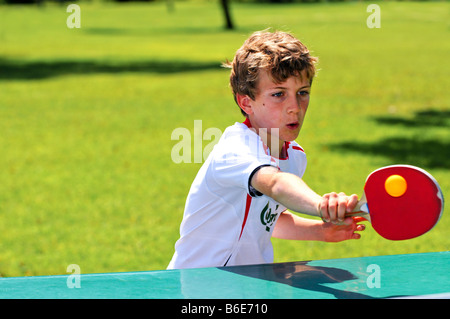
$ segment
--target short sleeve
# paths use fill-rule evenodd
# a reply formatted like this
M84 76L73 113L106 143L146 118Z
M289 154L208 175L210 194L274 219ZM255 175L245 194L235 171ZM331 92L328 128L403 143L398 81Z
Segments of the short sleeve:
M215 149L211 164L211 173L215 181L220 185L224 187L238 187L244 189L247 193L253 197L263 195L251 186L250 182L253 175L259 169L264 166L273 166L277 167L276 163L269 154L261 139L257 134L250 130L245 130L239 134L235 133L229 134L222 140L218 149Z

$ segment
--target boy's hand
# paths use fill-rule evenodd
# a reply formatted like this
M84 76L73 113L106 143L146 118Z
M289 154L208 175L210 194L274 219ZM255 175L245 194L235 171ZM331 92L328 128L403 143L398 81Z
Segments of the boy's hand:
M342 192L338 194L334 192L333 193L325 194L322 198L319 204L318 209L319 215L324 222L330 222L334 224L340 224L344 222L346 212L347 213L352 212L358 202L358 197L355 195L348 196Z
M324 238L324 242L338 242L351 239L358 239L362 236L358 233L355 231L361 231L365 230L365 225L357 223L364 220L359 217L346 217L342 223L338 224L329 223L325 222L322 226Z

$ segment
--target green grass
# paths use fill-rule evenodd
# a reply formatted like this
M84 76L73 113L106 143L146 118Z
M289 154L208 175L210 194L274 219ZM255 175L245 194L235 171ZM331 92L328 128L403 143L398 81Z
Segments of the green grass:
M163 3L117 5L110 3L81 3L81 29L67 29L65 6L0 6L0 275L11 276L65 274L68 264L79 264L83 273L164 269L172 256L187 193L200 164L174 164L171 159L171 149L177 142L169 138L176 127L184 127L193 132L194 120L201 119L203 128L216 127L223 131L227 126L242 119L228 88L228 72L220 67L220 63L230 58L251 32L270 27L294 32L320 59L320 72L314 83L312 98L305 125L298 140L308 153L308 166L305 180L319 193L338 191L360 194L366 175L379 166L400 163L422 166L433 174L441 184L445 197L450 198L450 114L447 13L449 6L446 2L421 3L381 2L381 29L369 29L366 25L368 3L266 5L232 4L231 10L238 29L231 32L223 30L222 14L216 2L178 2L171 14ZM382 239L369 226L362 239L336 244L274 240L276 262L449 250L449 208L432 232L414 240L393 242Z

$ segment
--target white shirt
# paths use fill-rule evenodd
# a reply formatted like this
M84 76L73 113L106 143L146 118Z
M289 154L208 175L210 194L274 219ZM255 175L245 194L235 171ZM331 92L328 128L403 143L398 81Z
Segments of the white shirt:
M271 198L260 193L251 187L250 182L252 176L260 167L270 165L277 167L284 172L289 172L302 177L306 167L306 156L302 148L295 142L285 142L287 158L279 159L270 156L270 151L253 129L249 128L249 120L243 123L237 123L227 128L194 179L186 203L183 219L180 228L180 238L175 245L175 253L167 269L211 267L265 263L273 262L273 248L270 239L277 219L286 208Z

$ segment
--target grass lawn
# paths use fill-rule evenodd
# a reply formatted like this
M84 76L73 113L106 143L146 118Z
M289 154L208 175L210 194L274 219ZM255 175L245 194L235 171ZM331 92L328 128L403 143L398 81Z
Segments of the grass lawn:
M367 174L380 166L402 163L420 166L428 170L440 183L446 198L450 198L450 123L448 2L381 2L381 29L369 29L366 24L368 2L274 5L232 4L231 9L237 27L235 31L224 31L221 9L216 2L175 2L175 11L169 12L164 2L128 4L78 2L81 9L81 29L70 29L65 25L68 14L64 5L24 6L0 6L0 276L13 276L65 274L68 264L79 264L82 273L131 271L164 269L172 256L187 193L201 163L174 163L171 158L172 147L179 142L171 139L173 130L182 126L194 134L194 120L202 120L202 131L214 127L222 131L234 122L243 120L228 87L228 71L220 67L221 62L228 60L251 32L269 27L290 31L300 38L320 60L318 77L314 81L311 101L305 124L298 140L308 154L308 169L303 179L319 193L338 191L360 194ZM429 233L416 239L399 242L384 240L368 226L361 240L335 244L274 240L276 262L450 250L448 206L438 225Z

